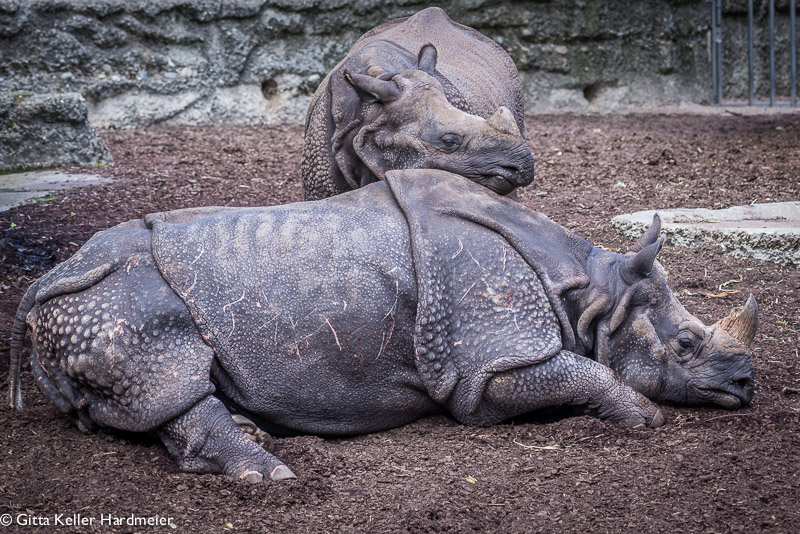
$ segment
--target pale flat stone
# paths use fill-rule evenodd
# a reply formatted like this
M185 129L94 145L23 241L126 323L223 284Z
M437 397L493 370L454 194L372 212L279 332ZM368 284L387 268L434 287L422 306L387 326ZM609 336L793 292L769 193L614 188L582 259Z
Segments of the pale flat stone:
M792 265L800 267L800 202L769 203L740 206L717 210L704 209L646 210L614 217L611 221L612 227L630 239L636 239L651 224L654 213L658 213L662 222L662 231L672 244L692 247L708 242L713 242L735 257L750 257L783 265Z
M0 175L0 211L5 211L22 204L31 199L44 197L57 191L68 188L90 185L109 181L109 179L91 174L79 174L54 171L38 171L34 172L16 173Z

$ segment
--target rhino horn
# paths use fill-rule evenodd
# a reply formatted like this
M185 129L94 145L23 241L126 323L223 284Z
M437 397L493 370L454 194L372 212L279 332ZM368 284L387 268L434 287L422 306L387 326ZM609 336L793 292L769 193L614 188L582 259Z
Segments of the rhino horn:
M344 74L345 78L356 90L362 100L369 103L374 102L379 102L386 103L397 99L400 95L401 91L397 84L390 80L384 80L371 76L345 71Z
M652 270L656 257L662 246L664 241L663 236L656 241L647 245L633 256L626 259L622 269L623 276L630 280L635 280L637 275L648 275Z
M661 228L661 221L659 215L655 212L652 222L650 226L629 249L629 252L638 253L647 246L655 243L659 236Z
M514 136L521 137L520 131L511 111L506 106L501 106L487 121L489 125L503 133Z
M719 327L744 346L748 347L754 338L758 325L758 306L754 297L751 293L744 306L734 308L729 315L717 323Z
M418 69L427 73L433 75L436 67L438 52L434 45L429 43L423 46L420 51L418 57Z

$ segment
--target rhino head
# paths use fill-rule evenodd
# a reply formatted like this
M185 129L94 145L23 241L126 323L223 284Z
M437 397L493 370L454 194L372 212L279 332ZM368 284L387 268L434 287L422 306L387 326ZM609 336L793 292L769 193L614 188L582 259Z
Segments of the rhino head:
M710 404L732 409L748 404L752 398L754 386L754 373L749 346L757 329L757 303L751 294L743 307L734 309L728 316L711 326L706 326L683 307L669 288L664 270L655 260L664 238L659 239L660 221L657 214L650 228L626 255L622 256L611 266L618 281L616 303L598 323L595 355L598 361L611 367L629 385L652 400L683 404Z
M350 171L354 166L344 151L337 153L337 162L350 186L356 188L383 177L388 170L412 168L428 168L445 170L463 176L500 194L507 194L517 187L530 184L534 176L534 160L511 110L503 106L487 119L460 110L449 102L439 74L435 72L437 52L433 45L427 44L419 52L416 69L407 69L400 73L383 72L376 67L366 74L345 73L345 77L355 89L363 103L368 105L363 125L352 139L353 150L364 166L355 172Z

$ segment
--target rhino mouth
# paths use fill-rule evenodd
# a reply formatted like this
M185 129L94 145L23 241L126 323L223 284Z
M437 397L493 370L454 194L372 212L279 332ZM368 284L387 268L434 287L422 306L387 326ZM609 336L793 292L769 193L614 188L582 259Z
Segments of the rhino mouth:
M698 387L701 397L708 402L722 407L728 409L737 409L749 403L752 397L752 387L744 387L733 385L728 386L712 386Z
M480 175L464 176L469 179L487 188L500 195L506 195L515 189L517 186L512 180L504 176L497 174L490 174L486 175Z
M496 193L503 195L510 193L516 186L512 182L505 178L499 175L495 175L486 178L485 186Z

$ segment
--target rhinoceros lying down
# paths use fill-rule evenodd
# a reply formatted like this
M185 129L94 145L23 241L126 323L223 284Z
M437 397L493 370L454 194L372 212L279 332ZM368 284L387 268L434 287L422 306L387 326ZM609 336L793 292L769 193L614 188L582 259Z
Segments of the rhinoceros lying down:
M514 62L498 44L471 28L455 23L440 8L428 8L409 18L392 21L370 31L357 41L348 54L326 77L318 88L307 113L302 165L304 194L307 200L315 200L358 188L383 178L387 169L434 168L457 173L503 194L530 183L534 176L534 160L526 143L523 110L523 92Z
M628 425L658 426L665 421L654 401L716 404L732 409L751 401L754 374L748 347L756 327L755 300L714 326L706 327L683 308L670 291L663 271L654 260L661 243L657 221L626 256L596 248L538 213L460 177L442 171L408 170L387 173L387 181L330 199L268 208L202 208L154 214L98 233L71 258L33 284L20 305L12 334L10 403L20 409L20 352L27 327L31 329L33 374L41 390L84 431L106 428L157 432L183 470L219 472L255 481L293 476L287 467L247 438L231 417L230 410L246 415L267 431L342 435L377 431L401 425L430 414L446 412L465 424L489 425L538 408L559 405L584 405L597 410L598 416Z

